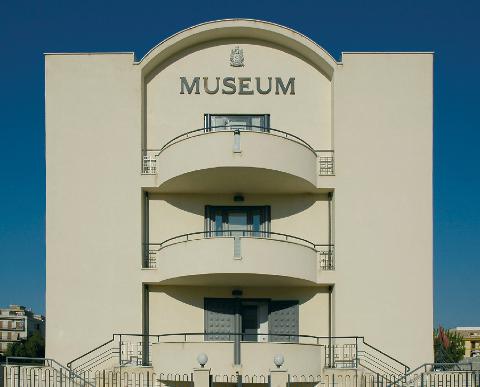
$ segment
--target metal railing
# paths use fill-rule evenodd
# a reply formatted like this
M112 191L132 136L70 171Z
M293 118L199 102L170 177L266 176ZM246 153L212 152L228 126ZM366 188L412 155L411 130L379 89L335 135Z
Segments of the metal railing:
M157 172L157 163L158 151L152 150L143 150L142 153L142 174L145 175L155 175Z
M157 256L161 250L169 246L181 243L204 239L223 238L234 238L235 250L239 249L239 238L254 238L288 242L298 244L314 250L318 253L320 261L320 268L324 270L334 270L335 266L334 259L334 244L318 244L302 238L287 234L268 231L238 230L216 230L214 231L201 231L184 234L170 238L160 243L152 243L144 244L144 251L143 268L157 268Z
M207 128L201 128L189 131L175 137L166 143L159 151L160 153L170 146L186 139L200 135L219 132L225 132L229 131L234 132L252 132L257 133L270 134L295 141L309 149L315 153L315 149L303 139L297 136L285 131L268 127L252 125L238 125L234 126L214 126Z
M407 372L391 381L387 385L387 387L410 386L420 385L421 386L430 385L436 381L440 381L440 384L452 382L452 375L461 375L461 377L456 379L463 379L467 387L469 386L469 381L472 377L478 382L470 384L472 386L479 386L480 378L480 373L479 369L474 372L472 363L424 363L416 368ZM461 384L463 383L457 384L461 386L465 384Z
M250 375L241 373L243 374L220 374L222 375L215 374L210 376L211 382L211 386L213 387L217 384L223 385L224 387L226 383L230 384L243 385L244 382L248 384L252 383L259 384L264 384L266 385L270 383L270 375Z
M418 378L413 381L397 383L395 386L402 387L478 387L480 382L480 371L462 371L440 372L435 371L418 374ZM371 373L368 372L363 374L345 375L346 374L334 373L324 375L321 381L321 387L336 387L340 386L345 387L388 387L392 386L392 382L396 379L394 375L389 374Z
M64 386L77 386L75 387L95 386L90 381L83 376L73 370L68 368L51 358L17 357L7 357L5 365L6 371L6 386L11 387L38 386L43 382L44 385L53 386L57 385Z
M142 149L142 174L149 175L153 175L157 173L157 161L158 157L164 150L177 143L188 139L208 134L220 133L228 131L235 133L246 132L253 133L266 134L287 139L295 142L303 146L313 152L318 159L319 163L319 175L334 175L334 150L315 150L311 145L301 138L295 135L285 131L277 129L252 125L246 125L244 126L216 126L208 128L202 128L189 131L177 136L170 140L158 149Z
M334 150L317 150L316 152L318 160L319 166L319 176L331 176L335 175L335 167Z
M4 327L0 327L0 331L9 332L21 332L25 331L25 327Z
M192 372L181 373L183 374L157 372L148 368L144 370L127 370L123 369L109 370L104 370L85 373L92 381L96 387L118 387L122 386L129 387L194 387Z
M151 368L135 369L118 368L111 370L99 370L85 373L86 383L79 381L74 381L65 377L59 378L55 371L48 367L8 366L4 367L0 366L0 386L5 387L82 387L86 386L105 387L117 387L121 386L138 387L194 387L194 378L192 370L187 370L183 373L174 373L160 372ZM290 387L302 385L329 387L391 387L395 375L366 372L343 373L339 370L334 369L320 375L288 373L286 387ZM480 383L480 371L466 370L439 371L423 371L416 375L416 379L394 384L399 387L478 387ZM254 384L266 387L270 386L272 381L271 374L267 371L262 374L230 373L210 374L210 387L219 387L248 384Z
M245 333L221 332L208 332L192 333L185 332L181 333L152 335L132 334L114 334L110 340L90 351L70 361L66 366L81 375L107 367L119 367L147 365L151 365L151 353L152 345L164 342L203 342L216 343L210 337L217 335L222 337L222 342L232 342L232 350L236 342L235 337L244 338ZM295 344L306 344L324 346L325 359L318 359L319 362L323 361L326 368L355 368L362 367L374 373L393 375L394 379L400 378L409 372L409 367L405 364L368 343L360 336L349 336L337 337L306 335L298 335L278 333L268 333L254 334L248 333L248 341L241 341L241 343L249 343L252 336L268 337L268 342ZM261 345L264 341L256 341Z
M127 369L121 368L106 370L106 369L89 372L84 372L81 377L76 377L72 376L72 371L68 370L57 370L47 366L10 365L4 366L0 365L0 387L118 387L122 386L141 387L194 387L193 376L191 372L181 374L156 372L152 368L140 369Z
M398 377L409 372L409 367L400 361L365 341L363 337L342 337L340 338L333 338L332 343L328 345L325 354L325 364L330 368L363 368L368 371L378 374L387 375L391 375L394 377ZM354 343L351 339L355 339Z

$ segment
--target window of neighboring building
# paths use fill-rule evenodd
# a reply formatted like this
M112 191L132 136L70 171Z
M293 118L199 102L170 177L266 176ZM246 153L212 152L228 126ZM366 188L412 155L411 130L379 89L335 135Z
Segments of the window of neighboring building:
M205 114L205 119L204 126L207 131L236 130L235 129L245 130L262 131L268 132L270 125L270 118L268 114L258 115L245 115L235 114L231 115L209 114Z
M241 333L241 340L245 341L298 342L299 322L299 302L295 300L238 299L234 298L205 298L204 302L205 324L205 339L211 341L234 341L233 333ZM240 326L236 326L235 312L240 314Z
M209 236L242 236L267 237L270 230L270 206L213 206L207 205L205 211L205 231L209 232Z

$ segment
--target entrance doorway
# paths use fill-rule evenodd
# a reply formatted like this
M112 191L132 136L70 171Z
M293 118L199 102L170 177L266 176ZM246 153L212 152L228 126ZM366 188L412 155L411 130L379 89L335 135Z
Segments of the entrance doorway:
M232 334L241 333L241 341L265 342L270 341L291 341L296 342L298 339L298 301L294 300L282 301L278 300L258 299L240 299L232 298L228 299L212 298L205 298L205 339L211 341L233 341L234 337ZM238 314L239 319L234 317Z
M241 309L242 341L268 341L268 301L243 301L241 304Z

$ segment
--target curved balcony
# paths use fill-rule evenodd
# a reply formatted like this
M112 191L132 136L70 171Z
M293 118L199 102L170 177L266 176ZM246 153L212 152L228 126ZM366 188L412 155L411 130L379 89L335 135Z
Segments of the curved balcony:
M288 193L303 192L313 192L317 187L318 175L333 175L333 151L317 151L301 138L286 132L274 129L251 126L238 128L221 128L199 129L185 133L171 140L160 149L144 151L142 173L156 175L155 185L165 192L215 192L220 193L243 192L254 192L258 193L275 191Z
M144 272L144 283L210 285L225 286L239 284L254 286L297 285L317 285L321 271L334 270L333 246L316 244L301 238L279 233L228 230L217 232L199 232L181 235L157 244L145 245Z

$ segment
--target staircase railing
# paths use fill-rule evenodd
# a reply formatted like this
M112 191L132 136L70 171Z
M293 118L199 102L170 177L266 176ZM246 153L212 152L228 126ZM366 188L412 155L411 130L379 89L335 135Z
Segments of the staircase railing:
M364 337L356 337L354 343L345 342L344 338L332 338L332 343L326 346L325 361L326 366L330 368L363 368L374 374L388 376L388 380L395 379L409 371L409 367L404 363L366 342Z
M368 343L362 338L362 347L359 351L359 365L372 372L385 375L390 375L393 377L397 377L401 375L404 375L409 372L410 368L404 363Z
M76 358L67 363L67 367L79 373L84 373L93 369L97 369L112 363L116 364L116 360L119 356L120 350L118 345L115 341L117 335L114 334L111 340L109 340Z

